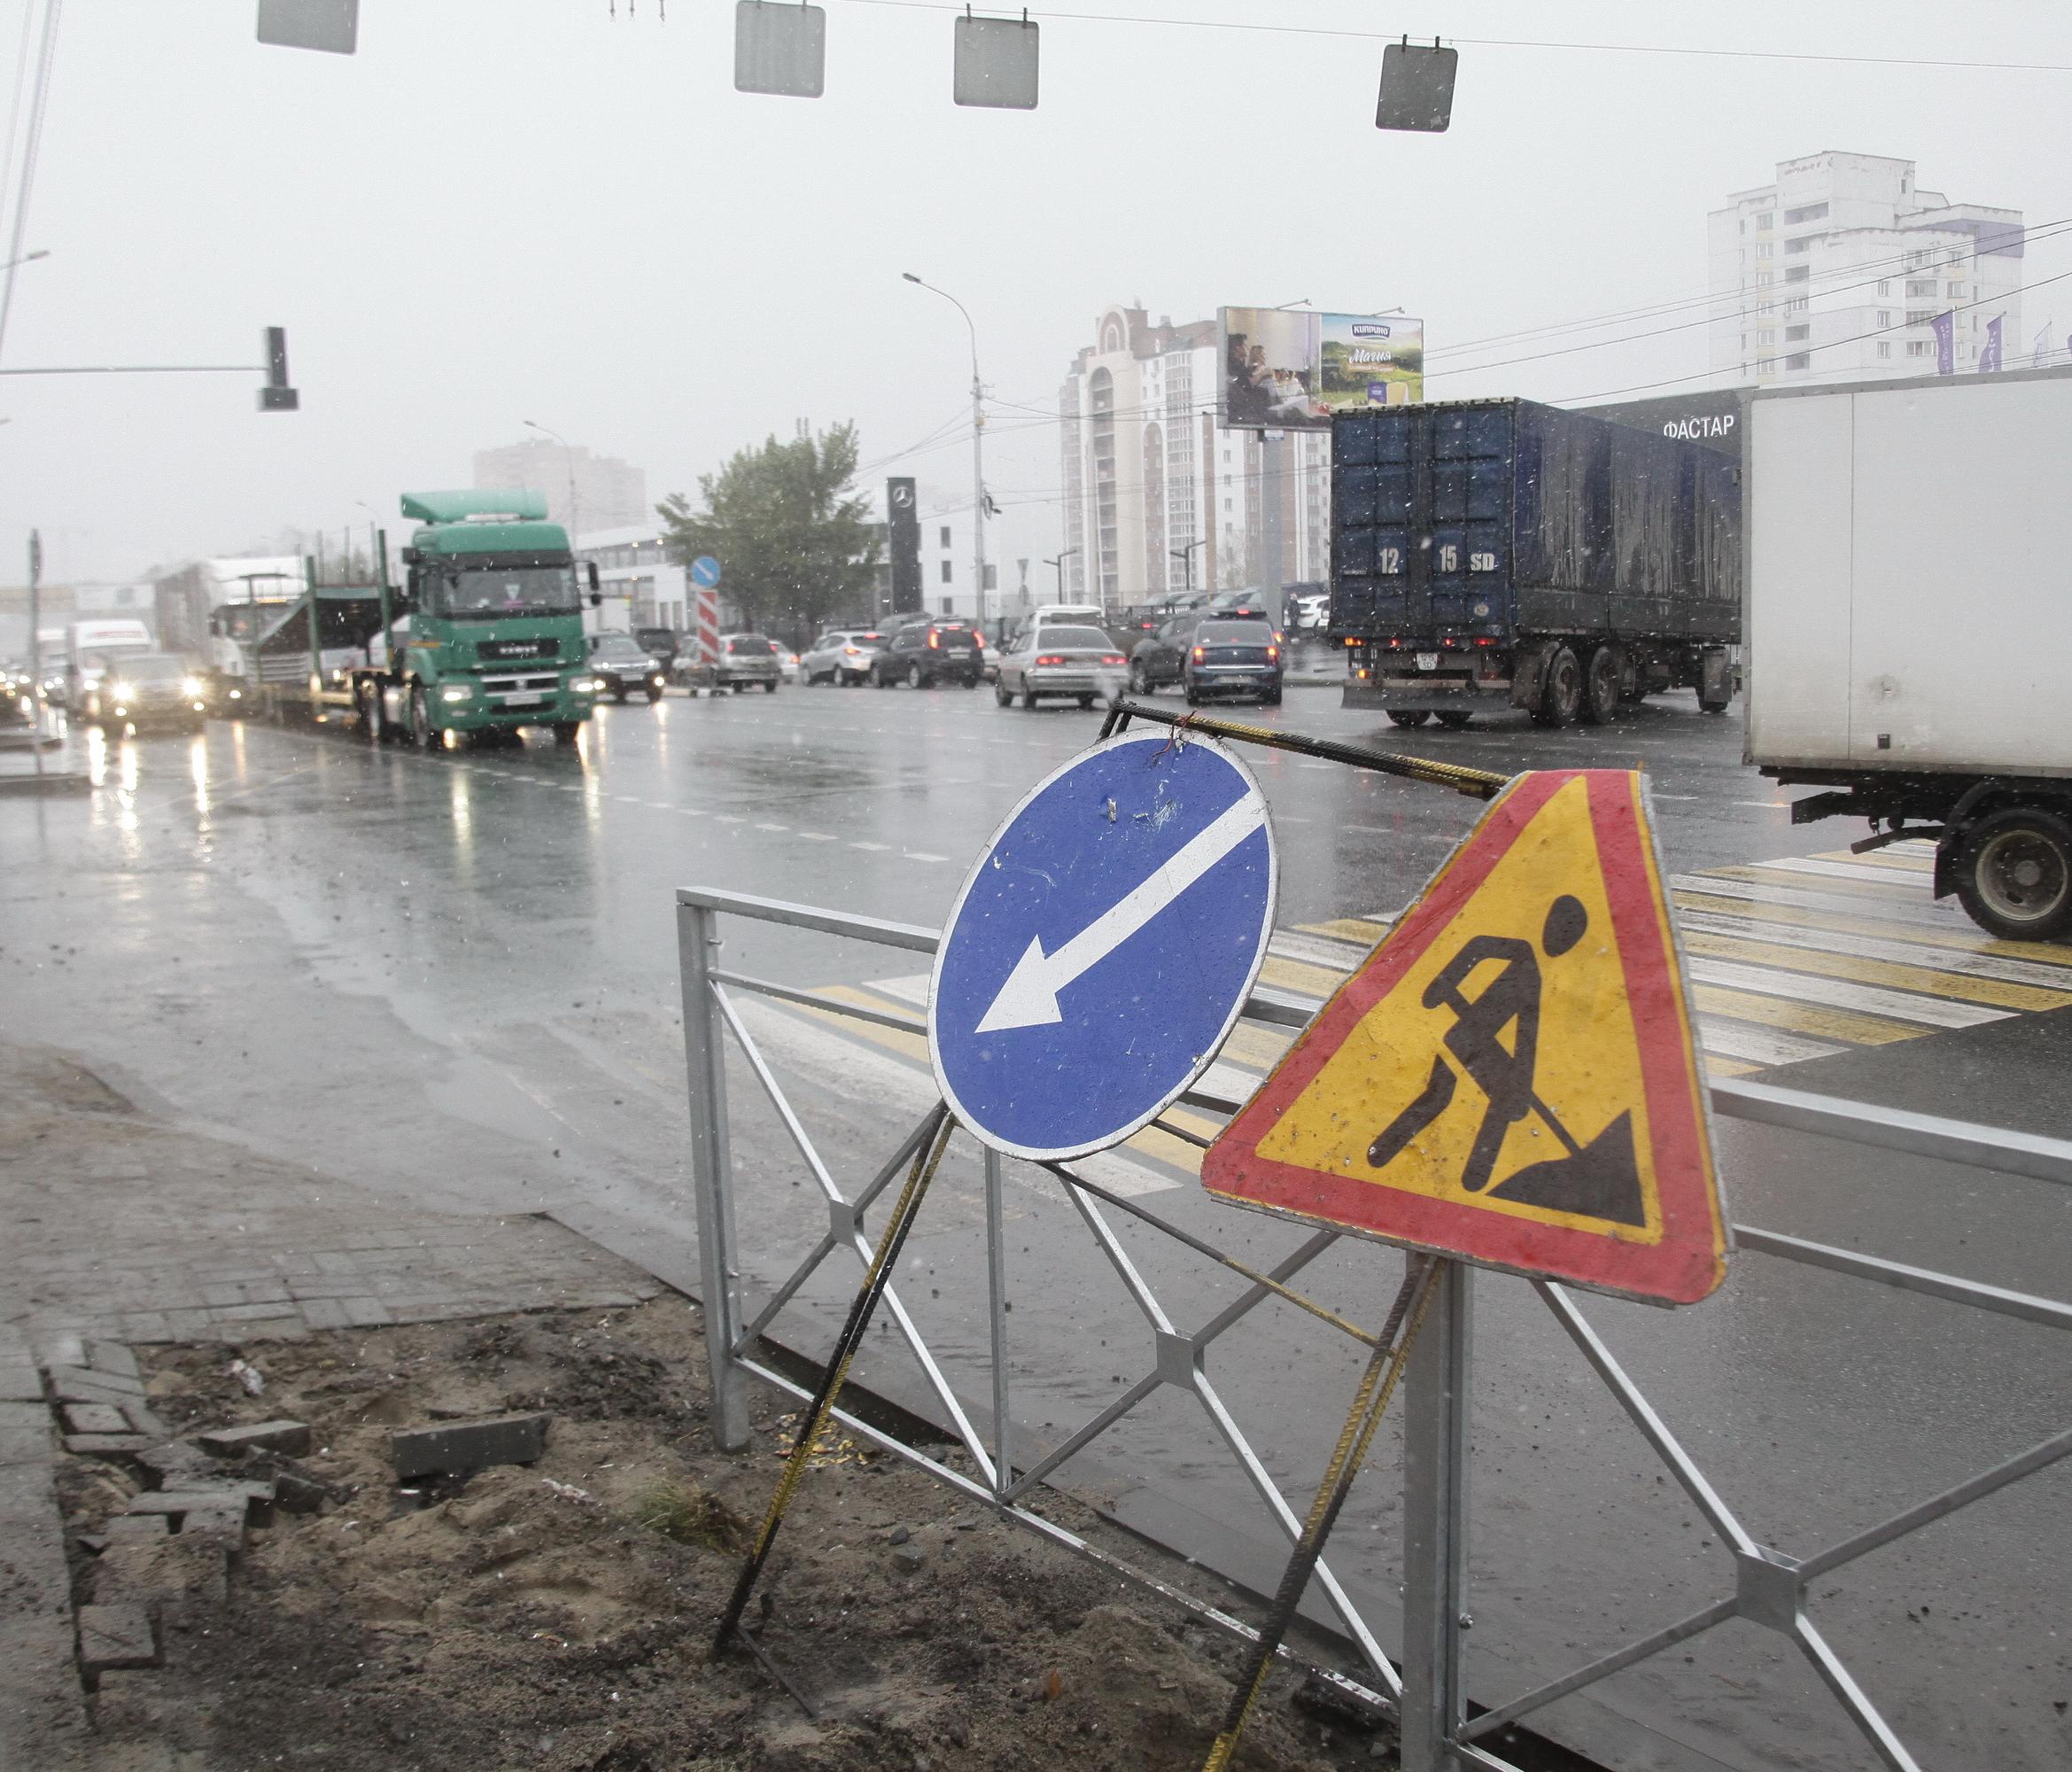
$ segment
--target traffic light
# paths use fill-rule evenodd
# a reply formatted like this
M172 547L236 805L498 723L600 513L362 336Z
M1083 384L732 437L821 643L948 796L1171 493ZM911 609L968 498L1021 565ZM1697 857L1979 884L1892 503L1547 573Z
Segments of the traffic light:
M299 392L289 384L285 328L269 326L265 332L268 381L260 392L260 409L263 412L294 411L299 409Z

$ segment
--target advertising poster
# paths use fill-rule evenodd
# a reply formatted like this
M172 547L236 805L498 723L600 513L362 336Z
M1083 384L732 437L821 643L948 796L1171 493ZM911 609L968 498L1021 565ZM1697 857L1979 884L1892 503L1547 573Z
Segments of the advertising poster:
M1405 317L1228 307L1219 310L1222 364L1222 424L1229 428L1328 431L1333 412L1417 402L1423 396L1424 322Z

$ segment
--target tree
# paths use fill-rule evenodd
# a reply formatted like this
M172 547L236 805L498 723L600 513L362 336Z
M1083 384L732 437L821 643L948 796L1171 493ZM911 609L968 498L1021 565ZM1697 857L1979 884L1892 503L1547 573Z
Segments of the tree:
M850 492L859 454L855 424L842 423L815 438L802 420L794 439L738 451L717 472L699 478L699 509L683 494L671 494L657 506L671 556L686 565L702 554L721 562L725 595L758 628L810 627L829 618L868 610L875 579L879 547L865 502Z

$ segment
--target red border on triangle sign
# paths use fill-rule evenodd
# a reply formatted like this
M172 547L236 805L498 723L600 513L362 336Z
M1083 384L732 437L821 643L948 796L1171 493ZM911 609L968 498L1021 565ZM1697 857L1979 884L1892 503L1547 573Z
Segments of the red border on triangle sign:
M1729 1242L1688 997L1645 794L1636 771L1532 771L1515 778L1362 967L1342 985L1206 1154L1201 1177L1209 1193L1238 1203L1505 1270L1664 1304L1696 1302L1722 1282Z

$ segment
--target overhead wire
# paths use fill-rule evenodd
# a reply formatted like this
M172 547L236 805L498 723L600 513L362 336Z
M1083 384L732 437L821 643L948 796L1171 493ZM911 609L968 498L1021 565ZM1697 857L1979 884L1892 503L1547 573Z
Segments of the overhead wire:
M35 182L63 0L45 0L43 25L26 128L23 135L19 182L14 206L4 284L0 283L0 350L4 350L4 338L23 253L27 215Z

